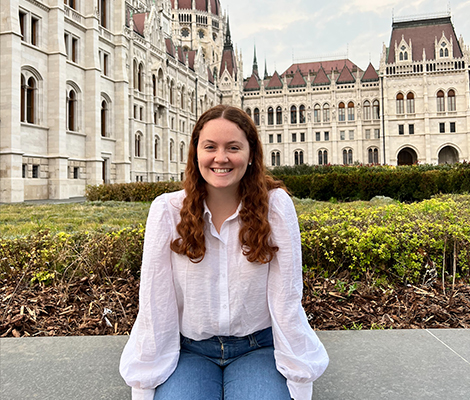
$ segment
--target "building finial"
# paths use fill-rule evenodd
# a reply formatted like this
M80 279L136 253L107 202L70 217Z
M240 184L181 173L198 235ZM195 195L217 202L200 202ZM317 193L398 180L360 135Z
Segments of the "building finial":
M266 57L265 60L265 68L264 75L264 79L268 78L267 64Z
M257 75L255 76L259 76L258 69L256 54L256 45L254 45L254 53L253 64L252 73L255 74Z

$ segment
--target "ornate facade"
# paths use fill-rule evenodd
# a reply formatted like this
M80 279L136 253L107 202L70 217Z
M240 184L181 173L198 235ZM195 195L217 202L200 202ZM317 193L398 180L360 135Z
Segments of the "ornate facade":
M83 195L86 185L138 181L179 180L183 178L190 135L198 116L212 105L223 103L241 107L250 113L258 127L265 149L266 165L381 163L396 164L457 162L470 159L470 116L469 71L470 51L461 38L457 39L449 16L418 20L394 20L389 47L384 46L378 71L370 64L364 71L348 59L294 64L283 73L260 78L255 55L251 77L244 81L242 57L232 44L227 15L222 12L219 0L12 0L0 2L0 49L3 63L0 78L0 202L19 202L32 199L64 199Z

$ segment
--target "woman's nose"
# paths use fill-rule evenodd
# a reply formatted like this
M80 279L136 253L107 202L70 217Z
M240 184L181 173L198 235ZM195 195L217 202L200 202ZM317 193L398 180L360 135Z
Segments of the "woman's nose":
M227 162L228 160L227 154L225 150L218 150L216 153L215 157L215 161L218 162Z

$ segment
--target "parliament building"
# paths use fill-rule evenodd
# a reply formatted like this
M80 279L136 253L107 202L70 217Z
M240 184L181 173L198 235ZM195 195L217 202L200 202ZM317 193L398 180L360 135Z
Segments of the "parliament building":
M66 199L83 196L87 185L136 181L183 180L191 130L200 114L217 103L230 104L244 109L254 120L264 145L266 166L309 164L376 164L453 163L470 159L470 49L456 33L449 14L419 19L393 19L389 45L383 45L379 66L369 65L363 69L348 59L293 64L285 71L259 73L255 52L250 76L244 80L242 56L232 42L228 15L217 0L11 0L0 4L0 52L2 61L0 84L0 203L45 199Z

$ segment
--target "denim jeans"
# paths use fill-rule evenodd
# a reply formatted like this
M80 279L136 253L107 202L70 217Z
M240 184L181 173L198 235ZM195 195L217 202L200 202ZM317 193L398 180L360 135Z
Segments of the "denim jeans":
M180 356L176 369L166 382L156 388L154 400L289 400L290 396L284 376L277 371L275 363L272 333L271 327L244 337L223 337L215 336L206 340L194 341L182 336Z

